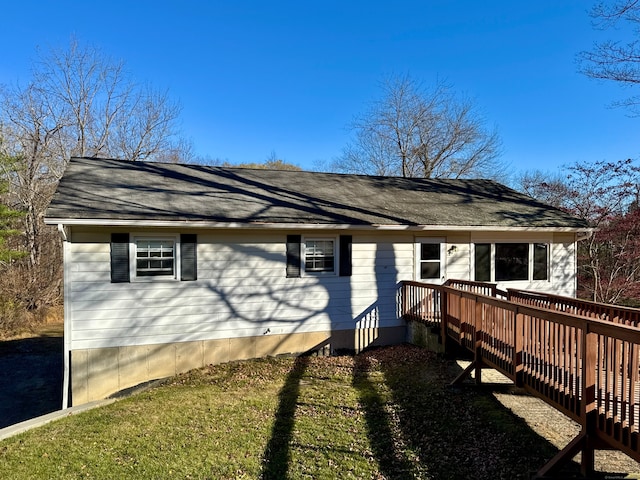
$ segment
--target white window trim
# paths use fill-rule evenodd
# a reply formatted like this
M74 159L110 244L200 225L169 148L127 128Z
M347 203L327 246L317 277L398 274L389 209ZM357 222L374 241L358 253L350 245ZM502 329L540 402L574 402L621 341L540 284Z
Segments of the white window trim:
M550 239L505 239L491 240L483 238L472 239L470 246L470 279L475 280L475 248L476 244L490 244L490 277L489 282L494 283L500 283L513 284L518 283L541 284L547 284L551 283L552 275L552 261L553 257L552 253L553 243ZM496 244L505 244L508 243L523 243L528 245L528 278L525 280L496 280L495 264ZM534 244L545 244L548 246L547 253L547 280L533 280L534 264Z
M414 265L415 263L414 274L415 280L421 282L444 282L446 279L446 261L447 257L446 255L447 245L445 237L416 237L414 245ZM423 243L440 244L440 279L421 279L421 246Z
M129 251L129 260L130 276L131 282L170 282L179 281L181 269L180 266L180 235L174 235L168 234L156 235L145 233L132 233L130 236ZM174 272L173 276L164 275L158 276L149 276L137 277L137 240L169 240L174 242Z
M301 274L304 276L338 276L339 268L339 247L338 249L339 240L338 236L313 236L305 237L303 236L301 240ZM333 271L306 271L306 249L307 241L326 241L328 240L334 241L333 242L334 266Z

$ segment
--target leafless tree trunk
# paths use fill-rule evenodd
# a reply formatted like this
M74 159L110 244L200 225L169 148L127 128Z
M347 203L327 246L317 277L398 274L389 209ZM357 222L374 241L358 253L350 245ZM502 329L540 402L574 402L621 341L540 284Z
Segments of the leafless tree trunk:
M417 82L408 76L387 78L382 85L383 95L362 115L355 120L352 126L355 136L354 141L346 147L342 157L333 165L337 171L383 175L400 175L404 177L455 178L478 176L494 178L503 171L498 160L501 143L497 132L485 130L483 118L478 114L472 100L456 98L447 84L440 83L430 90L425 89Z

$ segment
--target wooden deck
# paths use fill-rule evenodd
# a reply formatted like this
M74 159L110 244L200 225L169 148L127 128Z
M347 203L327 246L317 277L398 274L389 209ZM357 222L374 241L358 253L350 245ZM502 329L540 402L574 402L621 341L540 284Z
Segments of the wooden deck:
M553 459L538 472L539 477L552 475L578 453L582 451L582 473L588 476L594 471L593 451L597 449L618 449L640 462L640 374L639 370L640 340L640 310L601 304L564 297L516 290L500 291L492 284L452 280L443 285L403 282L401 288L401 308L404 319L424 322L440 327L442 338L462 346L474 353L474 361L453 383L460 382L473 371L477 382L481 381L483 367L495 368L527 391L539 397L580 424L581 432Z

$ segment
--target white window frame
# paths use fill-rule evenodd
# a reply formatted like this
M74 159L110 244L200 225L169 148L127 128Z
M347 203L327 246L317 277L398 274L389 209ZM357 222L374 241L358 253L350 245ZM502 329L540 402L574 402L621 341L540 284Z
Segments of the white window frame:
M132 234L130 242L130 258L129 262L130 266L130 275L131 281L140 282L154 282L179 281L180 277L180 235L155 235L142 233L140 234ZM137 245L138 241L172 241L174 245L174 270L173 275L141 276L137 276Z
M446 253L447 245L445 237L416 237L414 246L415 270L414 274L417 282L436 282L441 283L446 280ZM423 261L421 257L422 244L426 244L440 244L440 278L431 278L421 279L421 265Z
M339 261L338 236L310 236L308 237L303 237L301 241L302 245L301 246L301 271L306 276L337 276L339 269ZM306 266L307 250L307 243L312 241L333 241L333 256L334 262L332 271L327 271L307 270Z
M476 276L475 267L476 244L490 244L490 278L487 282L496 283L534 283L547 284L551 282L552 272L552 250L553 244L551 240L547 239L512 239L506 240L504 239L492 240L481 238L483 239L473 239L471 243L470 254L470 278L474 281ZM496 280L496 271L495 267L496 257L496 244L509 244L507 243L518 244L528 244L528 260L527 279L517 280ZM534 266L534 248L535 244L543 244L547 245L547 278L543 280L533 280Z

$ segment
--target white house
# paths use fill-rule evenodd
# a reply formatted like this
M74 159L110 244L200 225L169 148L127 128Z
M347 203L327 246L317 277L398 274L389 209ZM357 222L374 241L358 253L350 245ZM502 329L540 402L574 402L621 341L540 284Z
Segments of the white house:
M437 282L450 278L497 282L501 288L516 287L574 296L576 288L576 242L588 229L582 221L490 180L436 180L225 168L88 158L72 158L47 212L46 223L57 225L64 241L65 373L65 406L81 404L137 384L209 364L283 353L299 353L315 349L356 351L370 345L404 342L407 329L396 307L397 284L404 279Z

